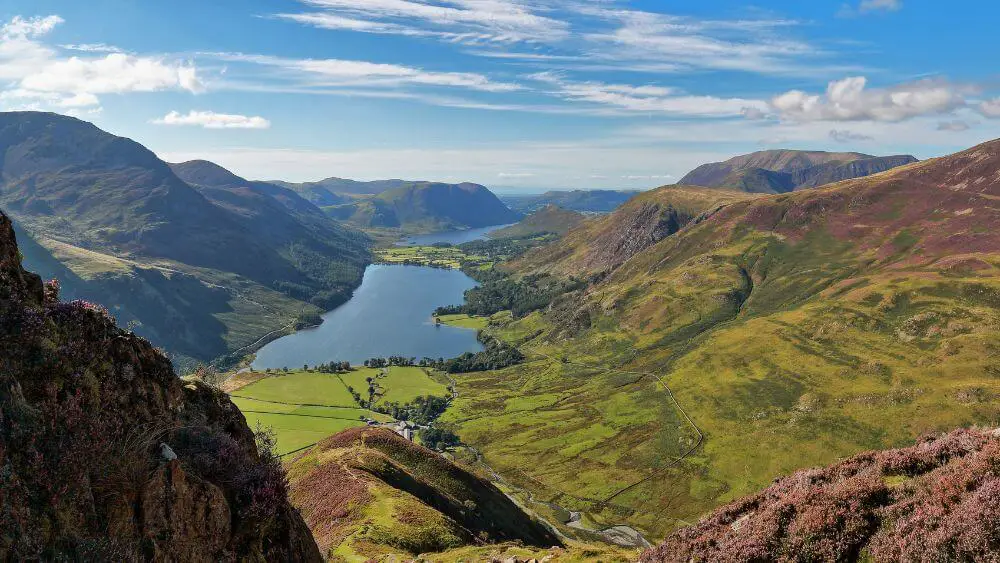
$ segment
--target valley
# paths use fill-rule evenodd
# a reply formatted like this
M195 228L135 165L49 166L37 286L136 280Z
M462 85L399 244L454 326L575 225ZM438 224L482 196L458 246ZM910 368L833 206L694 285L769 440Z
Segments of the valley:
M1000 563L1000 84L994 72L996 5L882 0L823 2L657 2L649 0L309 0L226 2L4 0L0 16L0 562L106 563Z

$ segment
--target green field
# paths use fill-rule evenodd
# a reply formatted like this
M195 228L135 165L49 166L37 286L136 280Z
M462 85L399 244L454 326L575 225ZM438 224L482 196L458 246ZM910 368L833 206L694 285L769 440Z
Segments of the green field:
M378 383L385 391L378 403L387 403L392 402L403 404L412 402L418 397L431 395L436 396L445 396L449 394L447 387L431 378L423 368L415 367L394 367L389 369L387 375L378 379Z
M429 395L445 396L449 394L447 387L420 367L391 367L386 370L363 368L344 374L332 374L298 371L266 378L238 390L231 395L234 402L244 414L251 428L271 429L274 433L277 443L277 453L283 455L312 445L331 435L349 428L364 425L363 417L388 423L390 417L360 407L354 400L348 388L352 388L363 397L367 397L368 378L372 378L377 385L377 404L392 402L403 404L411 402L418 397Z
M442 268L459 269L465 261L471 259L463 251L456 247L412 246L408 247L393 247L376 250L376 257L379 262L389 264L404 264L429 266Z
M333 374L312 373L299 371L264 379L241 389L232 395L233 400L245 415L250 426L271 429L275 434L278 455L283 455L314 444L328 436L349 428L363 425L362 417L379 419L380 415L358 407L340 376Z
M489 317L477 317L464 314L455 314L451 315L441 315L437 317L442 323L451 326L470 329L479 330L487 327L489 323Z

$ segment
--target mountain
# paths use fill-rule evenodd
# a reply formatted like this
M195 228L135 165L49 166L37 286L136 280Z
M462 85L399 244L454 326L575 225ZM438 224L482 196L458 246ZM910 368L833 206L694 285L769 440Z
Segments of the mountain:
M396 179L391 180L359 181L334 177L316 182L292 183L277 181L269 182L278 185L292 189L320 206L335 205L334 201L339 200L348 202L350 198L343 198L344 195L359 196L368 196L377 195L389 190L398 188L415 182Z
M864 177L916 162L913 156L898 156L876 157L859 153L832 153L813 151L771 150L736 157L724 162L702 165L684 177L679 184L725 188L754 193L785 193L854 178Z
M519 238L545 234L555 234L562 235L584 222L587 218L580 213L558 207L554 205L549 205L536 211L516 224L490 233L490 237L495 239L510 238Z
M612 270L652 245L677 232L690 222L704 219L728 204L748 199L755 196L741 192L678 185L666 186L635 196L611 214L582 224L568 233L563 239L529 253L512 267L517 270L573 275L585 274L596 275Z
M87 302L59 303L56 287L23 270L10 219L0 213L0 355L5 363L0 378L0 448L3 509L0 513L0 559L16 561L35 560L126 561L148 560L199 561L241 560L323 561L302 517L289 505L281 460L258 446L242 415L223 393L196 382L186 383L175 376L169 360L145 340L118 328L105 309Z
M863 453L829 467L802 471L781 479L762 492L730 503L702 519L698 524L675 533L661 545L643 554L641 563L704 561L772 561L785 559L827 561L983 561L995 558L1000 546L996 525L1000 517L994 497L1000 489L1000 478L995 469L1000 462L1000 442L997 431L961 430L942 436L924 438L918 445L902 449Z
M491 192L483 186L471 183L449 184L430 182L412 182L381 193L373 198L345 205L324 208L330 216L363 227L401 228L412 231L436 231L482 227L515 222L520 219L520 215L510 210Z
M591 213L606 213L614 210L623 203L639 193L638 191L590 190L575 190L571 191L551 191L538 195L506 195L500 198L512 209L522 213L531 213L550 205L554 205L568 210Z
M665 188L638 197L601 221L585 223L558 241L505 266L515 281L589 275L590 286L562 295L537 313L491 325L490 335L514 343L529 360L525 364L464 377L458 384L458 396L441 420L483 454L501 475L513 475L538 498L581 512L600 526L630 525L656 541L715 508L768 487L775 478L873 450L904 446L925 434L994 423L1000 417L995 380L999 371L1000 297L1000 139L960 153L814 189L776 195L732 194L729 200L705 205L706 189L690 189L687 213L676 213L680 228L674 231L667 205L687 189ZM801 525L825 522L818 514Z
M317 208L282 187L246 182L209 163L180 164L176 171L136 142L109 134L88 123L64 116L30 112L0 113L0 206L8 212L31 243L30 266L38 265L46 275L72 273L65 278L68 294L108 303L123 322L138 323L137 330L177 355L205 361L245 346L294 321L298 314L334 306L349 297L369 259L367 236L329 220ZM200 182L195 187L178 177L178 172Z
M332 436L290 462L291 499L302 511L322 550L331 559L381 560L386 557L408 559L423 553L439 552L473 545L516 541L526 545L547 548L561 545L560 540L544 526L529 516L490 482L466 471L436 453L414 444L388 429L376 428L357 428Z

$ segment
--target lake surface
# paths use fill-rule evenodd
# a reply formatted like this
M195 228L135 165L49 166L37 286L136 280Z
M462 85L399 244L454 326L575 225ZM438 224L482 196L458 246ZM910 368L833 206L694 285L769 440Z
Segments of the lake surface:
M367 268L362 283L350 301L323 316L324 322L320 327L303 330L270 343L258 351L253 367L257 369L310 366L331 361L347 361L359 366L366 359L396 355L410 357L452 358L467 352L482 351L474 330L435 325L432 314L437 307L462 303L464 292L477 284L461 271L412 266L373 265Z
M511 225L496 225L482 228L454 231L449 231L410 236L399 244L403 246L425 246L432 245L436 243L447 243L456 245L477 240L485 239L489 233Z

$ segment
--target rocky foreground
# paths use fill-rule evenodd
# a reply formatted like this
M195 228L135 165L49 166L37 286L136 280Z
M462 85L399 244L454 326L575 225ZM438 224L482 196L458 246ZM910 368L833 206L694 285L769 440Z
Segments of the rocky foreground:
M806 470L778 480L765 491L722 507L692 527L680 531L641 557L643 563L682 561L907 561L1000 561L1000 431L960 430L938 437L929 437L910 448L864 453L824 469Z
M23 270L10 219L0 213L0 561L51 560L90 561L321 561L320 553L303 520L287 501L285 474L278 459L257 444L241 413L222 392L177 378L167 357L146 341L120 329L103 308L85 302L59 303L57 286Z

